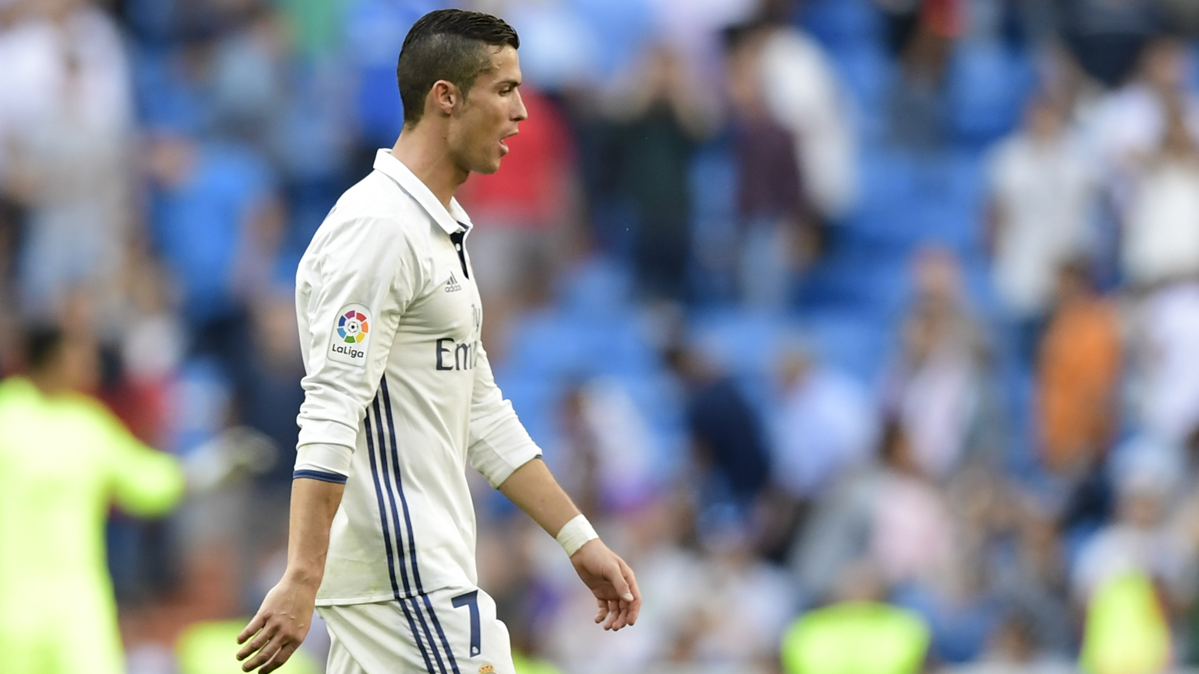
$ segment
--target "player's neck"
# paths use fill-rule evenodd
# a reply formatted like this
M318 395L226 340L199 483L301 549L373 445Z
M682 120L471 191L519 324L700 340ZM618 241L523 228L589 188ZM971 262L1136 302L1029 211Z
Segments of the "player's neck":
M469 177L452 160L446 148L444 136L432 128L418 127L405 127L392 149L393 156L407 167L417 178L423 182L447 210L455 191Z

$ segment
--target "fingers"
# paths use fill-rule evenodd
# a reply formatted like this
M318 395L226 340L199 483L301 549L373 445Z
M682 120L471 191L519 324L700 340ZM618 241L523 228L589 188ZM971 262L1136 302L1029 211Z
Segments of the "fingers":
M271 639L278 631L278 628L274 626L268 626L258 631L256 636L238 652L237 657L239 661L244 660L253 654L262 650Z
M269 674L282 666L299 647L299 642L292 641L282 646L270 661L260 669L261 674Z
M626 602L632 602L635 598L630 589L629 583L625 579L625 570L627 566L622 567L623 563L619 558L616 558L617 563L609 566L605 571L605 578L612 586L615 589L617 597Z
M265 617L259 612L251 621L239 634L237 638L237 643L241 644L261 630L265 623Z
M621 611L620 604L617 600L607 600L607 620L604 625L604 630L612 630L619 617Z
M598 608L598 612L594 620L596 624L603 622L608 613L607 601L603 599L597 599Z
M278 654L280 647L276 640L268 643L252 657L241 665L244 672L250 672L258 668L273 659L276 654Z
M627 624L632 626L636 622L641 606L642 600L640 591L634 574L631 568L623 560L619 560L625 577L628 581L634 598L628 607L628 615Z
M266 674L281 667L299 647L300 641L292 637L281 634L277 634L274 638L267 643L257 654L242 665L242 671L251 672L261 666L261 674Z
M629 619L629 604L622 602L621 603L619 614L613 625L613 631L617 631L630 624Z

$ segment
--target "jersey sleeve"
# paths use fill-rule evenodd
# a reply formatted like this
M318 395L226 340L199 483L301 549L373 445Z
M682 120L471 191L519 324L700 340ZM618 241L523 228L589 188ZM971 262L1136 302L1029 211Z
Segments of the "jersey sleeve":
M184 494L185 480L181 466L174 456L147 446L139 440L110 412L96 404L94 411L94 440L104 448L109 485L113 499L122 510L139 517L152 517L164 515L178 503Z
M487 478L492 487L498 487L517 469L532 459L540 457L542 453L519 420L510 402L504 398L496 383L485 351L480 342L474 371L475 377L470 414L468 455L471 466Z
M302 381L305 396L298 419L300 428L297 471L310 470L333 474L324 479L347 475L360 421L382 377L400 318L421 285L422 272L418 257L398 224L385 218L359 218L340 223L314 257L310 280L297 279L297 312L304 316L300 338L305 341L305 376ZM313 468L305 464L311 458L317 459Z

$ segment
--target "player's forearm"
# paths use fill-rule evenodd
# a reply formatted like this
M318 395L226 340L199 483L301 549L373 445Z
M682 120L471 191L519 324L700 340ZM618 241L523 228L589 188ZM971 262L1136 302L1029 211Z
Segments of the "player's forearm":
M290 516L287 575L295 581L318 588L323 575L328 548L331 524L339 506L345 489L344 484L304 478L293 479Z
M566 523L581 513L570 498L556 481L544 462L539 458L527 462L510 475L498 488L503 494L526 513L549 534L556 537Z

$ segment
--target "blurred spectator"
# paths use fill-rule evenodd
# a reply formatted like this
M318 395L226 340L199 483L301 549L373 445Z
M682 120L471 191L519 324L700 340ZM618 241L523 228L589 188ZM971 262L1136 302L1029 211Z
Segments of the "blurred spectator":
M23 68L5 68L0 80L0 152L0 189L25 209L25 234L18 267L22 312L42 321L57 314L69 290L84 286L111 309L116 299L116 282L131 218L128 146L132 128L127 66L121 40L110 18L84 1L64 0L41 6L0 38L0 62L21 63ZM120 326L104 325L100 327L107 333Z
M7 143L19 138L33 126L47 121L76 120L75 124L102 134L111 135L131 131L132 118L128 65L120 34L111 18L87 0L44 0L40 2L18 0L13 10L13 25L0 27L0 62L21 65L0 70L0 90L6 93L0 100L0 139Z
M726 521L700 521L700 537L706 559L706 567L700 586L707 588L708 599L700 603L700 614L690 616L692 661L701 664L738 665L767 672L776 657L776 649L797 602L792 580L779 569L756 557L752 540L744 523L734 516Z
M829 492L846 472L864 463L870 458L878 440L878 414L867 390L849 376L826 364L818 362L811 351L801 347L787 350L780 359L780 376L783 394L773 420L773 481L784 488L793 498L805 502L820 498Z
M1081 261L1064 264L1058 271L1056 306L1040 349L1038 364L1039 384L1038 398L1043 462L1050 471L1059 475L1078 476L1086 473L1102 459L1118 427L1118 389L1122 357L1121 328L1116 310L1108 299L1098 296L1093 289L1089 266Z
M730 503L741 509L749 509L770 479L770 453L759 418L732 377L719 369L691 345L674 346L666 353L666 360L684 388L686 421L690 437L692 455L700 482L693 486L700 491L704 506L722 503Z
M760 41L756 70L752 74L761 89L763 102L771 118L792 135L795 155L799 162L804 202L811 205L816 215L827 221L837 221L847 214L857 198L857 170L855 164L857 145L853 124L855 112L829 58L819 43L794 27L766 19L763 23L749 27Z
M564 485L584 513L597 516L630 510L653 494L655 478L651 472L651 458L657 453L647 420L621 383L614 379L594 379L567 391L565 396L562 422L563 436L560 447L563 465Z
M1137 426L1150 435L1168 442L1181 443L1199 428L1199 347L1199 283L1182 283L1160 289L1146 297L1140 305L1134 318L1137 329L1132 337L1133 357L1136 391L1135 410Z
M1008 614L1000 627L993 635L985 652L976 664L959 666L943 670L943 674L1045 674L1074 674L1078 671L1072 662L1058 655L1042 651L1040 647L1040 637L1033 622L1019 614Z
M857 474L837 485L821 500L815 503L790 549L788 563L799 584L806 607L834 600L840 578L845 569L868 554L873 524L873 516L882 469L873 464L870 469Z
M742 300L750 306L778 310L787 306L793 273L807 264L814 255L818 237L805 190L803 170L794 132L782 125L768 105L767 92L773 85L762 74L769 28L755 24L726 29L727 84L731 104L735 157L738 176L737 213L739 220L739 252L737 275Z
M632 202L637 216L633 260L639 289L651 299L687 300L687 273L691 255L689 166L700 141L712 130L712 112L700 94L698 85L680 54L664 45L649 50L628 94L615 103L612 112L614 127L613 168L618 192Z
M895 54L900 55L907 51L914 41L919 40L922 32L944 37L955 37L962 28L963 3L958 0L873 0L885 17L887 29L887 43Z
M1049 95L1041 94L1028 105L1023 129L999 145L989 161L990 183L989 239L993 256L993 276L996 289L1009 314L1017 319L1020 335L1020 355L1028 360L1033 356L1040 329L1051 307L1055 275L1060 264L1087 249L1089 231L1088 220L1092 213L1096 178L1081 148L1074 143L1068 131L1062 103Z
M942 249L927 249L917 254L914 265L916 299L902 329L901 353L888 371L884 385L884 407L899 418L921 470L935 479L945 476L968 454L984 453L996 449L994 403L984 379L985 350L979 327L967 313L961 293L960 269L954 254Z
M285 93L288 37L281 18L260 0L240 0L231 4L230 28L213 45L207 68L207 105L211 111L212 132L221 137L235 139L264 151L268 150L273 133L285 111Z
M1148 157L1142 174L1134 186L1126 217L1123 246L1123 266L1126 277L1135 287L1146 288L1161 283L1199 275L1199 145L1187 123L1183 101L1173 98L1166 102L1166 124L1159 151Z
M889 140L897 146L926 151L938 148L945 141L948 121L945 97L944 77L955 38L961 30L962 1L958 0L875 0L886 14L890 47L899 58L901 77L889 93L888 128Z
M166 446L170 439L172 393L186 345L186 336L177 316L172 287L162 264L151 257L144 244L130 247L126 255L127 265L122 271L121 288L127 301L119 315L123 326L120 350L121 375L105 393L106 400L139 438L154 446Z
M1128 571L1107 579L1096 590L1087 608L1086 621L1080 663L1084 672L1099 674L1111 672L1165 672L1172 662L1172 641L1167 618L1153 581L1138 571Z
M1133 571L1120 574L1105 581L1096 591L1086 611L1086 628L1083 638L1083 650L1079 659L1085 672L1100 674L1110 672L1164 672L1171 664L1170 628L1153 582L1142 573Z
M899 423L890 422L881 440L883 464L875 486L876 493L872 507L870 536L868 544L869 558L888 583L892 585L930 580L948 571L954 546L954 526L945 494L932 482L920 463L915 445Z
M1175 112L1181 116L1193 137L1199 137L1199 98L1186 88L1186 46L1171 37L1160 37L1150 43L1139 60L1136 77L1099 100L1082 117L1085 138L1098 163L1118 210L1124 212L1127 208L1131 190L1148 159L1158 154L1170 125L1170 106L1177 104ZM1133 0L1123 4L1142 5L1142 0Z
M843 571L853 563L866 560L890 587L893 583L916 583L947 571L954 542L954 525L945 496L921 469L900 423L889 419L882 431L879 461L851 475L817 503L791 548L789 562L800 584L805 602L809 604L827 602L835 595Z
M1010 485L1003 489L988 489L992 496L972 499L974 513L964 531L967 541L976 551L963 562L985 564L989 576L988 589L1003 606L1004 619L991 634L986 653L980 655L983 660L1001 650L1012 658L1018 657L1006 643L1009 619L1017 619L1020 624L1036 634L1035 648L1044 658L1065 657L1072 652L1076 639L1068 593L1068 578L1062 542L1059 538L1058 524L1045 506ZM981 520L992 520L981 527L976 525ZM970 488L972 483L966 482L962 487Z
M1149 438L1121 447L1121 455L1112 467L1117 487L1118 505L1116 520L1095 534L1080 550L1072 570L1072 585L1074 596L1079 605L1087 606L1109 581L1129 572L1140 573L1160 586L1169 612L1190 602L1195 594L1196 564L1195 550L1173 527L1168 517L1181 476L1180 462L1169 447Z
M1152 0L1067 0L1061 4L1059 12L1062 36L1082 65L1090 74L1109 86L1121 85L1134 68L1146 44L1160 30L1162 23L1158 5Z
M928 630L919 617L905 610L885 604L885 591L878 578L864 564L846 568L839 583L837 600L831 605L805 613L789 627L782 641L782 661L784 674L814 674L818 672L870 672L874 674L918 674L924 671L929 639Z

